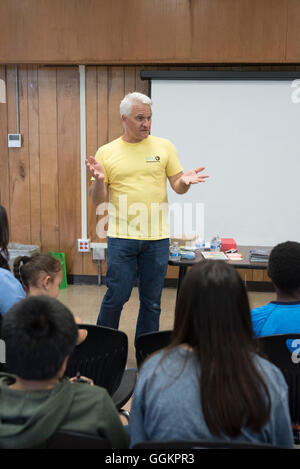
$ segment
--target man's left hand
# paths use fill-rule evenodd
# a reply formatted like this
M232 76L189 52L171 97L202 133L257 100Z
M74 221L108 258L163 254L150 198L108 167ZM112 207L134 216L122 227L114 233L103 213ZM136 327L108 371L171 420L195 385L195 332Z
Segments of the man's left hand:
M192 184L197 184L203 182L209 177L208 175L198 174L198 173L202 172L205 168L206 167L201 167L196 169L185 172L181 177L181 182L183 182L186 186L190 186Z

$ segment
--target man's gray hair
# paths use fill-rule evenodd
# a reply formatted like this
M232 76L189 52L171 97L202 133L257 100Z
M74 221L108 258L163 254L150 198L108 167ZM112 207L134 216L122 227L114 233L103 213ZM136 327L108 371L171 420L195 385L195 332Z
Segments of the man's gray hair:
M147 104L152 105L152 103L151 99L147 96L141 93L137 92L134 92L127 94L121 102L120 105L120 116L124 115L128 117L131 113L132 105L137 101L143 104Z

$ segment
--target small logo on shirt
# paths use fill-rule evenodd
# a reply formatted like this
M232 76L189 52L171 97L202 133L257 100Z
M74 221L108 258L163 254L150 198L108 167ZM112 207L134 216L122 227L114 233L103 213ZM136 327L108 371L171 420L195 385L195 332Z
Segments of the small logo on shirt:
M160 162L160 156L146 156L146 161L147 163L156 162Z

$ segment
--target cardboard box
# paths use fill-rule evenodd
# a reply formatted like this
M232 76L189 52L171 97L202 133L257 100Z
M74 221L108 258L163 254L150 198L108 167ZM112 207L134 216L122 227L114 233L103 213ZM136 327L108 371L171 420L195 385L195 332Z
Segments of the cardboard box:
M178 242L179 246L195 246L195 242L197 238L197 235L192 234L190 235L186 235L185 234L175 237L171 237L170 241L172 245L173 241Z

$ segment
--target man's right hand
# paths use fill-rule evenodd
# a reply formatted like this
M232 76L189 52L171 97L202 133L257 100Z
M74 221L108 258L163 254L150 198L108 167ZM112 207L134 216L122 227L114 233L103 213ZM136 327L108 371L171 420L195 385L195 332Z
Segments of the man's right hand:
M91 199L95 205L108 201L108 185L105 181L105 176L103 167L99 162L98 163L94 157L90 156L86 161L86 167L90 174L94 177L94 181L92 183L89 188L89 195Z
M96 160L93 156L91 156L85 161L86 165L86 166L90 174L99 182L103 182L104 180L104 169L102 165L98 162Z

